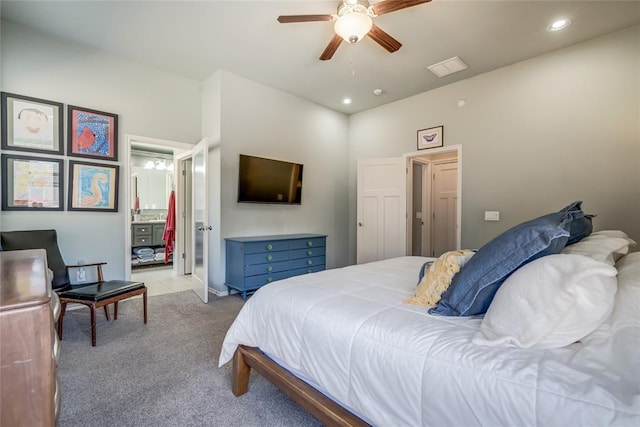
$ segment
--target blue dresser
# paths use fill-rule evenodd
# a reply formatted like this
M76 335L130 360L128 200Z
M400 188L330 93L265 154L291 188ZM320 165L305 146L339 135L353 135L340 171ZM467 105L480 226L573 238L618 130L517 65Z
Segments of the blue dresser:
M226 279L225 284L231 293L232 288L242 293L243 300L250 293L271 282L298 275L320 271L325 269L326 250L326 235L310 234L291 234L287 235L259 236L246 237L226 238Z

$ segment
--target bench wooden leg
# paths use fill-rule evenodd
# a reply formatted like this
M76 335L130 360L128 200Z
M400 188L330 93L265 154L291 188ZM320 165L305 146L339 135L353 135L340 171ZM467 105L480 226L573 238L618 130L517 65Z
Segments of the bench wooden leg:
M108 322L110 319L110 315L108 309L108 305L105 305L104 307L105 315Z
M114 304L114 320L117 320L118 310L118 301L115 301Z
M89 308L90 308L91 318L91 332L92 346L96 347L96 309L95 304L91 304Z
M144 320L144 324L147 324L147 290L145 287L143 294L143 310Z

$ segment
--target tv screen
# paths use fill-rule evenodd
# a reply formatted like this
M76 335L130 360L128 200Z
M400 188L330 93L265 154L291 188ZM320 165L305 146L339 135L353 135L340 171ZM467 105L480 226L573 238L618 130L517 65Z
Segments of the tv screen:
M265 203L290 204L301 204L302 179L303 165L301 164L240 154L239 165L238 198L238 202Z

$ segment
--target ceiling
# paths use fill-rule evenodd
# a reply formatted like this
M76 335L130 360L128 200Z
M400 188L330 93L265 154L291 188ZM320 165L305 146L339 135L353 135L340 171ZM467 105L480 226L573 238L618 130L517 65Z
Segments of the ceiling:
M483 1L438 0L373 18L376 24L403 44L399 52L389 53L367 37L354 46L343 42L331 60L322 62L318 58L333 35L333 22L281 24L276 21L278 15L335 14L339 1L213 1L96 1L21 1L1 0L0 15L3 20L26 26L41 32L135 60L200 82L220 68L338 111L350 114L378 106L624 28L640 24L640 1L533 1L517 0ZM427 66L447 59L458 55L470 68L440 79L428 71ZM545 29L557 17L569 17L573 24L564 31L550 32ZM343 105L343 97L352 98L352 105ZM372 93L377 87L383 91L378 97Z

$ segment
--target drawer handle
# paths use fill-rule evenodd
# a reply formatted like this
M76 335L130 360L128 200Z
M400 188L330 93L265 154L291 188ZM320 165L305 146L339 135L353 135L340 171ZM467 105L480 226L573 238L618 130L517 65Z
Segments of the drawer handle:
M267 280L268 284L269 283L273 281L273 278L272 277L268 277Z
M309 256L313 255L313 251L312 250L308 250L307 253L308 257Z
M267 244L266 249L268 250L272 250L273 248L274 247L270 244Z
M307 244L307 246L311 247L312 245L313 247L313 242L312 241L308 241Z
M269 261L271 261L273 259L272 255L269 255L265 258Z
M312 273L312 271L313 270L309 269L308 268L307 273Z
M268 266L267 269L268 272L271 272L273 268L271 267L273 266Z
M313 261L311 260L307 260L307 264L310 265L314 264L313 263Z

